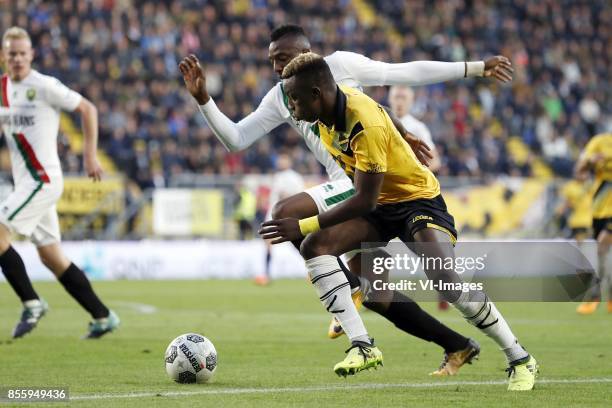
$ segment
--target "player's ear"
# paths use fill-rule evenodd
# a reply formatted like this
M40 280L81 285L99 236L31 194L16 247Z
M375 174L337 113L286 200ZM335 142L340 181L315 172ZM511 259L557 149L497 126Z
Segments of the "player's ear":
M313 87L311 90L311 92L313 99L318 99L320 97L321 93L321 92L320 88L316 87Z

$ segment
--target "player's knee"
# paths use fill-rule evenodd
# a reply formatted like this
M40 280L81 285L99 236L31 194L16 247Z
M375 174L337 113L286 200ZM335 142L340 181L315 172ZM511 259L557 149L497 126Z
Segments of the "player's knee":
M57 253L52 251L45 251L39 250L39 258L44 265L56 275L60 275L67 269L70 264L70 262L61 252Z
M11 234L9 230L4 225L0 224L0 254L2 254L7 251L11 244Z
M300 252L303 258L307 260L318 256L331 254L331 249L327 243L318 236L318 234L310 234L303 240L300 246Z
M43 264L43 265L49 269L53 270L54 262L52 261L54 261L53 257L48 255L48 254L40 252L39 255L40 260Z
M291 205L289 204L287 200L281 200L277 202L273 206L271 214L272 218L272 219L277 220L279 219L291 217L291 208L290 210Z
M597 237L598 254L599 253L606 253L612 243L612 233L606 230L603 230Z

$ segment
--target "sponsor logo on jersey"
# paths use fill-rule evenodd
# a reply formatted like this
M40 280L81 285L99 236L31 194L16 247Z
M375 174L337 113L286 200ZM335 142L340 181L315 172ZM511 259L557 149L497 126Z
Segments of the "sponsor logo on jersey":
M413 218L412 223L414 223L421 220L426 220L433 221L433 218L429 216L423 215L418 215Z
M0 125L14 126L21 128L27 127L31 127L35 125L35 115L2 115L0 118Z

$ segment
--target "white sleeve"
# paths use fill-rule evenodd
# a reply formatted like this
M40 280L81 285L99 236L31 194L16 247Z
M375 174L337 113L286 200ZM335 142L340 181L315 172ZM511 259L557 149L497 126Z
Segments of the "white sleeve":
M212 98L205 104L199 106L200 111L206 120L211 129L224 146L230 151L238 151L246 148L259 139L284 122L285 120L278 108L275 99L274 92L278 92L277 87L273 87L264 97L257 109L239 122L235 123L219 110Z
M56 78L50 78L46 81L45 88L45 97L47 102L52 106L68 111L74 111L80 103L83 97L78 93L72 90L66 86Z
M360 54L342 51L332 54L333 57L337 57L339 62L352 78L364 86L403 85L413 86L429 84L464 78L466 74L466 63L459 62L418 61L402 63L388 63L372 60ZM467 62L468 76L481 76L484 71L484 61Z
M422 139L427 145L429 147L432 149L435 149L435 145L432 138L431 134L427 126L423 123L422 124L421 137Z

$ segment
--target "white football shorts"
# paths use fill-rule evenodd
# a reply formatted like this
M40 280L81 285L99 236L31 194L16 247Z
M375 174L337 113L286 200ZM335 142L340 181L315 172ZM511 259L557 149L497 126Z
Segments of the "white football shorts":
M44 246L61 241L61 236L56 204L62 194L63 188L63 183L38 183L33 181L32 183L20 183L15 189L0 205L0 222L12 232L25 236L38 247Z
M319 213L328 211L337 205L355 194L355 190L352 182L348 179L342 179L344 180L329 181L310 188L305 191L314 201L316 203ZM358 253L378 249L380 248L375 248L371 249L359 249L351 251L342 255L341 258L344 263L346 263Z

